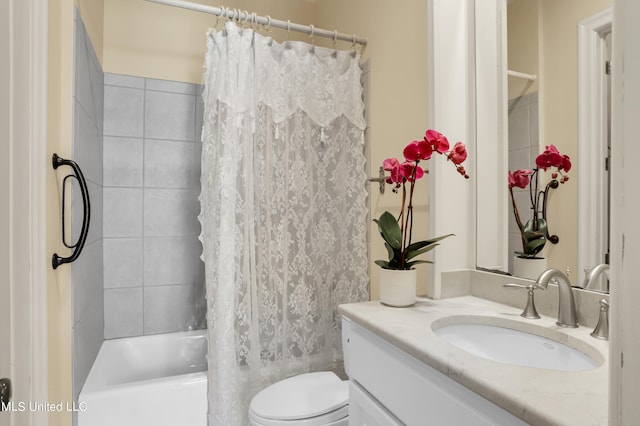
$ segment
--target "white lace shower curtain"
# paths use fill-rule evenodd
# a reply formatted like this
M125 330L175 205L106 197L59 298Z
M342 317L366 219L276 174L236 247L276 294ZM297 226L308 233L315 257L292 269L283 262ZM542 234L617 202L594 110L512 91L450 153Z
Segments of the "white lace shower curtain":
M228 22L223 31L209 33L205 75L201 210L203 254L206 269L209 381L209 425L246 425L249 400L259 390L276 381L303 372L340 369L342 357L338 304L368 300L367 198L364 149L364 122L359 54L316 47L298 42L281 43Z

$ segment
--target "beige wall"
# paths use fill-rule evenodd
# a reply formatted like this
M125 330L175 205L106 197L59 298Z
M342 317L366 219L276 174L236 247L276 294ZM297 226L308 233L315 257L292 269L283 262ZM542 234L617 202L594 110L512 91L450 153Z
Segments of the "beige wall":
M76 3L88 34L91 40L99 61L103 64L103 44L104 22L104 0L74 0Z
M515 0L508 4L507 27L508 69L519 72L535 75L539 75L539 37L538 26L539 0ZM538 81L532 82L522 78L508 77L508 100L527 94L538 91Z
M102 0L50 0L49 4L48 109L48 152L49 158L54 152L66 158L71 158L73 154L73 56L74 34L74 5L78 5L97 52L101 56L102 34ZM48 356L48 385L49 401L53 403L72 401L72 307L70 266L66 265L54 270L49 267L47 276ZM49 167L47 181L47 252L65 254L69 251L63 247L60 234L60 202L61 198L59 174ZM71 412L50 412L50 425L66 426L71 424Z
M223 2L227 7L244 9L281 20L291 19L296 22L351 34L355 33L370 40L363 56L371 61L370 119L371 129L371 174L375 175L383 160L391 156L401 156L403 147L412 140L422 137L427 127L427 107L426 30L427 6L424 0L406 0L400 9L391 0L379 1L375 6L366 0L326 0L315 2L306 2L298 0L238 0ZM214 16L145 2L141 0L105 0L104 51L104 71L109 72L200 83L205 46L205 31L216 22ZM414 240L427 237L426 202L427 182L420 182L414 204L415 218ZM377 217L387 208L395 213L399 211L400 197L388 191L381 197L374 188L371 199L372 216ZM376 229L372 227L372 259L386 258L386 251ZM378 298L378 269L372 262L372 298ZM426 292L426 266L419 266L419 292ZM288 39L286 31L273 29L273 37L280 41ZM309 40L306 35L291 33L291 39ZM351 49L350 43L339 42L337 48ZM318 44L330 45L332 41L316 39ZM218 1L208 1L213 5L220 5Z
M203 61L206 51L205 38L206 30L216 24L216 16L138 0L104 0L104 57L103 66L105 72L126 74L138 76L196 83L202 83ZM225 7L247 10L263 15L269 14L274 19L290 19L295 22L311 23L314 3L297 0L229 0L223 2ZM286 40L286 31L273 29L274 37ZM291 32L291 39L307 39L307 36ZM198 3L220 6L221 2L209 0Z

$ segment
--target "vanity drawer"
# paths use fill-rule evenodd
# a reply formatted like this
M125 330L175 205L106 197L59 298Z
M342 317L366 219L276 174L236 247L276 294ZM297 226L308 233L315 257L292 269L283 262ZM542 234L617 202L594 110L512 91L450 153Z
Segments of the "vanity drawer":
M349 368L348 372L351 380L356 382L400 421L408 425L422 425L426 424L458 426L468 424L479 425L527 425L523 421L408 354L385 340L351 321L350 326L346 328L348 334L344 351Z
M375 400L354 381L349 381L349 426L402 426L402 423L400 422Z

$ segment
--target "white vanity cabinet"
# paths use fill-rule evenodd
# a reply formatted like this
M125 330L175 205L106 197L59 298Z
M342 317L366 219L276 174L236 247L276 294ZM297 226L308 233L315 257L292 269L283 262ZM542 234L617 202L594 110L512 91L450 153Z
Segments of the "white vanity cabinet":
M384 339L351 320L343 317L343 335L345 367L350 379L350 401L349 422L350 426L435 425L475 425L527 425L523 421L410 355Z

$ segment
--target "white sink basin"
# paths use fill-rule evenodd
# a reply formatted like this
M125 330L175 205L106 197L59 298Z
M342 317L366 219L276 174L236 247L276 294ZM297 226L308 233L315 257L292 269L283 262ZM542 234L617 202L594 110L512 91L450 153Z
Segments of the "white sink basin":
M594 369L603 364L603 357L596 349L578 339L552 329L499 318L487 317L451 317L436 322L431 326L435 334L457 347L477 356L503 363L545 369L565 371L580 371ZM516 329L527 327L527 331ZM568 343L559 343L559 339Z

